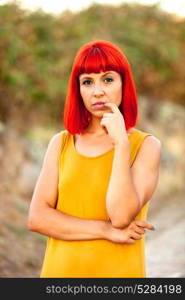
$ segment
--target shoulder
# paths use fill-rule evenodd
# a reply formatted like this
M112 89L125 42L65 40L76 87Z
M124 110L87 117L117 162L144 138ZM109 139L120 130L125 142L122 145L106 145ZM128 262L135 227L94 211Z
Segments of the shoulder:
M49 144L55 145L56 146L61 144L61 140L63 135L67 133L67 130L63 130L59 132L52 136L49 141Z
M139 155L139 157L140 161L144 162L151 168L155 168L159 166L161 155L162 145L160 140L156 137L152 135L145 135L144 138L143 142L140 148Z
M48 143L48 144L44 157L44 166L46 165L50 165L52 166L55 162L57 165L60 154L62 143L62 134L67 131L63 130L62 131L55 134L51 137Z
M143 143L142 148L151 153L150 151L155 152L153 151L161 152L162 144L160 140L156 137L153 135L144 135L144 139Z
M50 138L48 146L56 147L60 145L59 144L61 143L61 137L62 133L60 132L58 133L57 133Z
M136 160L142 162L143 164L144 160L147 164L154 165L158 165L160 161L161 154L162 148L162 144L160 140L156 137L153 135L147 135L151 133L149 133L136 129L138 130L138 134L142 136L143 140L138 153L137 158Z
M135 127L133 132L135 131L139 136L143 137L143 141L142 146L146 148L146 146L149 150L152 147L156 148L160 150L162 146L162 144L160 140L156 137L150 133L148 132L143 131L136 128Z
M47 151L53 153L53 154L55 153L56 155L57 151L59 153L62 141L62 137L64 133L65 134L67 131L65 130L63 130L53 135L50 139L48 144L48 148Z

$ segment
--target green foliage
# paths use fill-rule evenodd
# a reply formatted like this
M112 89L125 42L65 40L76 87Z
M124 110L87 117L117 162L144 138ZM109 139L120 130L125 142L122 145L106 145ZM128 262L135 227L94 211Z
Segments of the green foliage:
M43 113L56 120L60 118L64 103L71 68L76 51L85 43L95 39L106 39L116 43L124 52L130 62L135 80L138 93L154 98L165 99L185 104L185 92L184 88L185 74L185 42L185 19L177 19L172 15L160 10L157 5L147 6L136 4L126 4L116 7L108 5L104 6L96 4L76 14L66 11L57 17L39 10L31 13L23 10L16 4L0 5L0 62L1 66L0 79L0 117L3 122L8 122L13 117L20 118L20 114ZM12 107L18 107L17 111Z
M24 238L27 234L27 230L25 228L21 228L17 226L13 226L9 224L5 224L5 226L9 231L14 233L16 234L18 238Z

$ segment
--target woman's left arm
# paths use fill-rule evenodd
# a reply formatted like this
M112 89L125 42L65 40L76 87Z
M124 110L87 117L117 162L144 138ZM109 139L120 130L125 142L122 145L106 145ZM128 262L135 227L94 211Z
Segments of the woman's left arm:
M117 228L123 228L129 225L136 217L144 205L151 197L155 190L157 184L159 171L161 150L161 142L153 136L148 136L144 141L138 153L133 166L130 169L130 147L128 137L124 125L124 120L117 107L110 103L109 106L112 110L113 113L105 113L101 121L101 125L105 126L112 139L115 148L111 174L106 197L106 204L107 212L110 218L112 225Z
M159 140L152 136L148 136L144 141L140 149L132 168L130 168L130 150L122 144L116 144L115 149L112 170L107 192L106 201L106 205L108 214L114 227L122 228L129 225L136 217L144 205L152 196L155 190L158 181L160 158L161 148L161 144Z

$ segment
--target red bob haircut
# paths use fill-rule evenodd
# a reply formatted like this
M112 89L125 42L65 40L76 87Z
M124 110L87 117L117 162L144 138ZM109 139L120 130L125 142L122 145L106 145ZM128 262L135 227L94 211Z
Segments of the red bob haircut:
M86 44L80 48L75 57L70 78L64 109L64 114L63 118L64 126L72 135L82 133L87 127L91 119L91 113L86 108L83 102L83 100L80 94L79 76L83 73L98 73L112 70L117 72L121 75L123 88L122 93L122 100L119 108L124 117L125 125L127 132L130 128L134 127L137 121L138 111L137 98L135 86L130 65L126 57L120 49L111 42L103 40L98 40Z

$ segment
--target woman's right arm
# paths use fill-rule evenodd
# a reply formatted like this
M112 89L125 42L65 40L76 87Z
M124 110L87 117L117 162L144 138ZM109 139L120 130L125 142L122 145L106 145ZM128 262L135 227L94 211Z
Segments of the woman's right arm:
M58 165L61 146L61 132L52 137L50 141L44 158L43 163L40 174L36 183L31 202L29 211L28 222L28 230L37 232L53 238L67 240L78 240L99 239L105 238L107 225L106 221L96 220L89 220L71 216L60 211L55 208L58 196L58 184L59 174Z
M42 168L36 184L30 206L28 220L28 229L56 239L67 240L83 240L106 239L114 242L123 243L133 243L130 237L132 234L133 239L140 239L142 234L144 233L144 229L136 226L131 231L128 226L124 229L114 229L109 221L99 220L90 220L72 216L60 211L55 208L58 196L58 184L59 174L58 165L61 146L61 133L58 133L51 138L44 158ZM153 227L148 222L143 223L143 227Z

